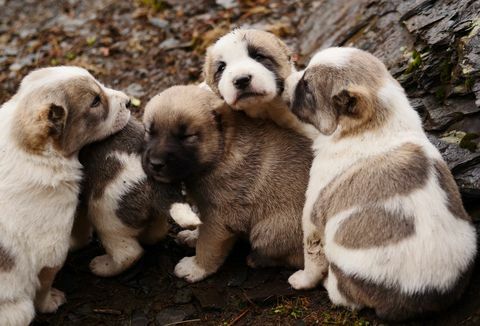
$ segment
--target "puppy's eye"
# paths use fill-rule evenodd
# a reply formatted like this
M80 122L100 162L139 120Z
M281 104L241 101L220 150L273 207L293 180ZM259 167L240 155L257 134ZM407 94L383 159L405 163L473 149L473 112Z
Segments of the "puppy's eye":
M267 59L269 58L264 55L260 53L256 53L253 58L254 58L254 60L258 61L262 61L266 59Z
M186 134L180 135L178 137L181 141L188 142L193 142L197 140L198 138L198 133L194 133L190 134Z
M99 95L96 95L93 100L90 106L93 107L91 108L98 107L100 105L101 101L101 99Z
M222 61L220 61L219 63L218 61L217 68L217 73L220 73L224 71L226 67L226 63Z

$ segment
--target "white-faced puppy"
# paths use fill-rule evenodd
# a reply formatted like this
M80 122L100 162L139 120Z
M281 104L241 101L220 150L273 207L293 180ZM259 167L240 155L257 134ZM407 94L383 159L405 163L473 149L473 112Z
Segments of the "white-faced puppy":
M85 175L74 227L74 236L80 237L80 243L85 243L89 232L75 234L79 225L85 225L85 220L91 221L105 249L107 254L94 258L90 264L91 271L99 276L115 276L128 268L142 256L144 250L139 243L154 244L165 236L168 230L168 215L183 227L199 226L200 221L182 195L180 183L165 184L156 182L152 179L147 177L142 168L141 159L142 148L145 135L144 125L131 116L129 123L119 132L102 141L91 144L83 148L80 152L79 159L84 168Z
M161 182L185 181L187 193L192 196L199 209L203 224L199 226L196 248L196 256L183 258L175 268L175 274L191 282L199 281L213 273L221 266L237 237L244 236L250 241L252 249L248 261L251 266L282 265L303 266L303 255L301 225L301 216L311 159L311 153L303 149L311 143L306 138L300 137L290 130L279 127L270 121L250 118L244 113L232 110L213 93L196 86L175 86L154 97L146 106L144 123L148 131L143 159L144 168L147 174Z
M312 126L300 123L297 118L288 108L281 96L284 90L285 79L296 70L291 59L291 53L288 47L272 33L251 29L236 29L217 40L215 44L208 48L205 61L204 72L206 84L218 95L224 99L233 109L245 111L250 117L257 118L270 119L279 125L296 131L313 139L318 133Z
M65 300L64 293L51 287L57 271L62 267L67 254L75 210L78 202L79 186L82 176L82 168L78 160L78 152L84 145L104 138L124 127L131 113L126 107L129 99L125 94L105 87L96 80L84 69L75 67L55 67L36 70L24 78L17 93L0 108L0 325L28 325L34 316L34 306L41 312L54 312Z
M441 310L459 298L466 285L473 266L476 253L476 234L470 218L464 210L458 188L440 153L428 140L422 128L419 116L410 105L404 91L378 59L363 51L351 48L331 48L320 52L313 57L307 69L287 81L288 94L292 94L292 111L303 121L316 127L322 133L314 142L315 157L311 171L303 217L305 256L305 268L292 275L288 281L295 288L313 288L321 279L333 303L353 308L371 307L380 317L391 320L400 320Z

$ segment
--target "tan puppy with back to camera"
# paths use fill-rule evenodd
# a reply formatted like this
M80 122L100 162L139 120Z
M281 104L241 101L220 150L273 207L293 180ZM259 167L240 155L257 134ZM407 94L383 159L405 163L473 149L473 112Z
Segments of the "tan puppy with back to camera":
M312 154L302 149L309 146L310 142L289 130L281 128L269 121L249 118L242 112L232 110L213 93L195 86L175 86L154 97L146 106L144 121L148 133L143 158L143 165L147 174L161 182L185 181L187 191L194 199L198 207L203 224L199 227L196 256L183 258L175 268L175 274L191 282L199 281L213 273L220 267L230 250L237 237L244 236L250 241L252 249L249 259L250 265L259 266L282 264L293 266L303 266L303 255L301 225L301 215Z
M317 130L308 124L302 124L290 110L281 97L284 90L285 79L295 71L294 63L291 59L291 50L277 37L271 33L259 30L249 29L236 29L221 38L207 50L204 68L205 81L211 90L221 97L234 109L243 111L252 118L270 119L280 126L291 129L313 140L318 134Z
M55 312L59 306L65 302L64 294L51 286L57 272L62 266L67 254L75 210L78 202L79 186L82 176L82 168L77 158L79 150L86 144L106 137L124 127L131 113L126 108L129 99L125 94L105 87L92 77L86 70L75 67L57 67L40 69L31 73L24 78L17 93L0 108L0 325L29 325L35 314L34 306L39 312Z
M380 317L390 320L402 320L442 310L460 297L464 290L473 268L477 242L475 229L463 206L457 186L439 151L430 143L424 132L418 115L410 105L403 89L378 59L363 51L351 48L332 48L321 51L313 57L306 70L290 77L287 82L287 92L293 112L303 121L316 127L322 133L314 142L315 159L312 166L303 217L303 228L305 240L305 269L297 272L288 279L295 289L312 288L322 280L331 300L335 304L357 309L364 307L373 308Z

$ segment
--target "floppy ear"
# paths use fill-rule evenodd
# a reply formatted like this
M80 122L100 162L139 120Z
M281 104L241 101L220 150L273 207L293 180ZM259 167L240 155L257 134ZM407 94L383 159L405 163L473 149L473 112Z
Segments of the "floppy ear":
M338 113L339 117L341 115L351 116L354 117L362 114L362 110L370 108L372 104L371 96L367 88L360 86L354 85L344 89L343 89L332 97L332 102L334 107Z
M47 114L49 124L49 128L50 134L54 136L58 136L62 134L64 130L66 122L67 114L67 113L66 109L62 106L61 106L54 104L50 104L48 108L48 116Z
M225 115L226 110L230 110L230 109L226 103L226 102L220 99L216 99L213 105L213 109L211 111L212 117L215 124L218 127L222 125L223 117L224 113Z

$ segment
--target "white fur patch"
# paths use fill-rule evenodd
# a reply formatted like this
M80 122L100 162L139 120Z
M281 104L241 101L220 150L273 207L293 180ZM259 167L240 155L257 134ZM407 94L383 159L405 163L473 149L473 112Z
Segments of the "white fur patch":
M273 72L249 56L247 48L247 42L243 37L242 31L234 31L224 36L217 41L211 49L210 52L214 60L222 61L226 63L226 67L221 76L218 86L220 92L227 103L235 108L243 109L237 102L238 92L233 83L234 79L239 76L246 75L251 75L251 90L264 95L260 98L253 98L254 101L268 102L274 99L277 94L276 78ZM245 107L251 107L251 103Z
M196 227L202 224L202 223L197 214L192 210L191 206L187 203L173 203L169 211L171 216L177 224L183 228L187 228Z
M348 64L350 57L360 50L346 47L332 47L320 51L315 54L311 59L308 65L310 67L318 64L335 66L340 67Z
M204 269L197 264L195 255L192 257L185 257L175 266L174 273L177 277L185 279L188 282L192 283L200 281L207 277L210 274Z

